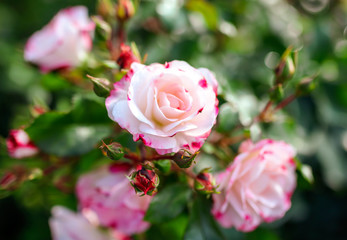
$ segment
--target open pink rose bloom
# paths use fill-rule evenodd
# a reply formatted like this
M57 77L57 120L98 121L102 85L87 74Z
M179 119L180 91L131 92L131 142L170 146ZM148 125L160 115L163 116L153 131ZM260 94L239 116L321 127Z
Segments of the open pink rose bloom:
M217 221L224 227L234 227L240 231L248 232L254 230L261 222L271 222L277 219L282 218L291 205L291 197L296 185L296 166L294 161L295 151L293 147L281 141L277 141L266 139L253 145L248 143L240 145L243 152L237 156L232 164L223 172L216 177L217 184L219 184L218 190L222 193L213 195L214 204L212 212Z
M83 214L79 213L75 213L62 206L55 206L52 210L52 218L50 218L49 223L51 229L52 235L53 240L108 240L121 240L124 239L116 236L117 232L113 233L109 231L103 231L96 225L89 221Z
M142 232L149 227L149 223L144 221L143 218L150 203L151 197L149 196L141 196L137 195L126 176L129 174L130 170L127 165L112 165L103 167L93 172L81 176L78 181L77 186L77 194L79 201L80 207L82 211L91 211L96 214L101 226L109 227L122 233L129 235Z
M87 8L83 6L77 6L75 7L67 8L62 10L52 19L50 23L43 28L32 35L27 42L24 53L25 60L34 63L40 67L41 71L46 72L61 68L78 66L87 57L87 53L92 49L92 34L96 25L89 19Z
M137 63L133 63L128 73L118 82L114 84L114 89L106 100L106 105L109 117L116 122L123 128L129 131L133 136L134 141L141 139L146 145L155 149L160 154L164 154L178 151L181 149L185 149L191 152L195 152L201 147L215 123L218 112L218 101L216 96L218 84L213 74L208 69L196 69L192 67L187 63L182 61L172 61L164 65L160 64L152 64L148 66Z

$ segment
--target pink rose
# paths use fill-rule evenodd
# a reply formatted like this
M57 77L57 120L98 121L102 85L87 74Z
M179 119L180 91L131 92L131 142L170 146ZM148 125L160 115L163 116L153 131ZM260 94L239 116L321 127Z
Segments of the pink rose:
M64 9L58 12L48 25L47 25L41 30L34 33L29 39L25 47L24 56L25 60L38 65L43 72L47 72L56 69L67 67L73 67L77 66L86 58L87 54L92 48L92 40L91 36L96 25L89 19L87 7L77 6Z
M116 240L127 239L119 236L118 238L117 233L103 231L94 224L89 221L83 214L75 213L62 206L55 206L52 210L52 218L50 218L49 223L51 229L52 235L53 240L107 240Z
M90 210L96 213L101 225L111 227L118 231L128 235L141 232L145 230L149 227L149 223L144 221L143 218L149 205L151 198L150 196L138 196L126 176L129 174L129 166L119 165L112 165L109 167L103 167L96 171L84 175L79 178L77 185L77 194L82 211L86 210Z
M146 145L156 149L159 154L164 154L178 151L184 149L195 152L201 147L207 137L208 137L212 127L215 123L218 110L218 101L216 97L217 82L212 74L207 69L201 70L191 67L188 63L181 61L172 61L164 65L160 64L152 64L148 66L137 63L133 63L128 73L118 82L114 84L114 89L106 100L106 107L110 118L118 123L123 128L127 129L133 136L134 141L141 139Z
M224 227L230 227L235 226L236 229L246 232L254 230L262 221L271 222L277 219L282 218L291 205L291 197L296 185L296 176L295 172L296 166L294 161L295 151L293 147L281 141L277 141L265 139L252 146L247 143L248 149L237 156L232 164L223 172L218 175L216 180L219 187L220 194L213 194L214 206L213 204L212 212L217 221Z
M30 157L38 153L38 149L30 139L28 135L25 131L21 129L16 129L18 130L11 130L7 139L6 138L6 143L8 151L8 153L12 158L16 158L18 159L28 157Z

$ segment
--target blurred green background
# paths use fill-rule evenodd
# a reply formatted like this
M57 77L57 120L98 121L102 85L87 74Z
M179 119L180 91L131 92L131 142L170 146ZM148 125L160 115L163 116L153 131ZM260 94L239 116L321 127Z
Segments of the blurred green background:
M293 198L292 208L283 219L271 224L266 224L252 233L245 234L225 229L228 239L347 239L347 53L347 0L219 0L213 1L191 0L165 0L159 1L140 1L136 14L127 25L129 41L135 41L142 54L148 53L147 63L169 61L175 59L185 60L195 67L206 67L214 71L221 86L220 93L226 103L221 106L217 129L222 132L230 130L239 122L246 124L258 113L267 100L273 77L273 69L283 51L290 45L300 50L299 63L292 85L305 76L319 72L318 86L310 95L299 98L278 115L276 123L255 125L251 130L254 136L262 130L260 136L284 140L296 146L300 160L312 167L315 181L312 187L300 180ZM36 101L44 102L52 109L67 110L76 90L71 86L49 84L36 68L22 61L24 44L30 35L44 26L59 9L80 4L87 6L91 15L96 13L96 2L92 0L1 0L0 5L0 113L0 136L7 137L9 130L27 124L30 120L29 106ZM51 239L47 221L51 204L61 203L76 209L76 200L72 194L63 194L53 187L46 187L44 192L40 192L40 186L30 182L10 196L0 199L0 239L37 240ZM32 199L36 194L49 195L45 201ZM287 95L292 92L290 85L285 91ZM0 159L2 168L7 164L4 159Z

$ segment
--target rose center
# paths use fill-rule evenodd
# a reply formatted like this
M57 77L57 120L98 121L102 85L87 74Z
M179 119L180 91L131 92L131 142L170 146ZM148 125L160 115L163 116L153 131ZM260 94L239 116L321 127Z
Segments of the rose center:
M171 85L168 89L162 90L158 95L158 104L159 108L168 107L179 110L183 111L187 111L191 108L192 100L192 99L188 91L181 86L173 86Z

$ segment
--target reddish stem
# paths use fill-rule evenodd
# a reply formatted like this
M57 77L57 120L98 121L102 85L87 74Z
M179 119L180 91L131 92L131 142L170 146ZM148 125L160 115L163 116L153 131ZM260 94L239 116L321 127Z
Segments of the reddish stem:
M131 153L127 154L126 155L125 153L124 158L126 158L135 162L140 162L141 160L141 159L138 155Z
M243 134L241 134L236 136L230 137L222 138L220 142L221 147L222 146L226 146L234 144L239 142L245 139L247 137Z
M266 115L271 107L273 103L271 100L269 100L266 105L263 109L258 115L258 116L255 117L251 124L251 125L256 122L264 120L266 117Z
M289 104L296 99L297 96L295 95L297 94L293 94L289 96L278 104L273 111L273 113L283 108Z

